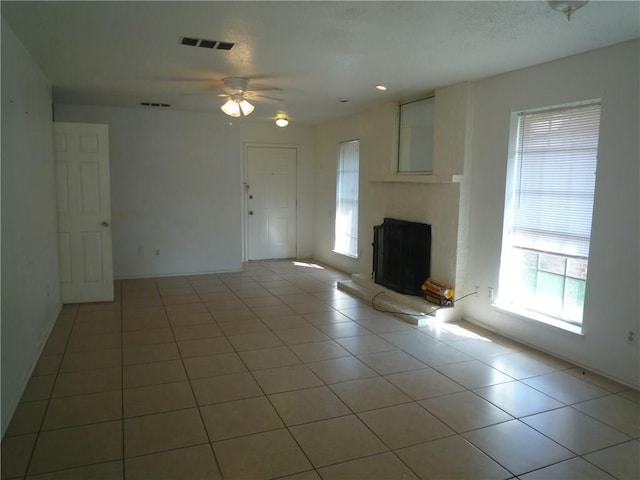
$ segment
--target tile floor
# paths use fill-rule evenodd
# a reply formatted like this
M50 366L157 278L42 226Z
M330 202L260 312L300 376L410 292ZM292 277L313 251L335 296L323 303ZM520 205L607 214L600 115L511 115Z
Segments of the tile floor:
M640 475L640 393L465 323L416 328L336 289L336 281L347 277L338 271L280 261L248 264L243 273L116 281L116 302L64 307L2 444L2 479L266 479L270 478L313 479L638 479Z

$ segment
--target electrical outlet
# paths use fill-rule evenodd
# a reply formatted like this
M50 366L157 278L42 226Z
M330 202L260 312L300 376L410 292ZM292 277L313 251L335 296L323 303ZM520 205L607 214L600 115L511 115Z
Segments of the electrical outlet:
M479 285L475 285L474 287L475 293L474 297L476 297L476 299L479 295L480 286Z
M160 256L160 249L155 249L154 253L156 257L157 256Z
M627 342L630 343L634 343L635 341L635 331L633 330L629 330L627 333Z
M138 249L138 256L141 258L145 256L145 250L143 246L139 246Z
M488 287L487 290L487 296L492 302L494 298L494 291L493 287Z

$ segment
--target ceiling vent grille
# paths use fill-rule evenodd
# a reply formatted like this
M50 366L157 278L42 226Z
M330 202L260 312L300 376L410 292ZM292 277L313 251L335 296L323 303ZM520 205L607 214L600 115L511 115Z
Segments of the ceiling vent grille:
M234 47L235 43L229 42L220 41L204 39L200 39L192 37L180 37L179 44L188 46L222 50L230 50Z
M165 103L145 102L140 102L140 104L141 106L158 108L167 108L171 106L170 104Z

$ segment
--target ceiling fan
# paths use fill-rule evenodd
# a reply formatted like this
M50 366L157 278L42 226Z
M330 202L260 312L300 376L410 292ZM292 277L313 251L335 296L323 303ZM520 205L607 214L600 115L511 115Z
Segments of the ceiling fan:
M239 117L242 115L246 116L252 113L255 107L247 99L255 100L262 99L277 101L283 101L280 99L274 98L263 95L256 92L271 91L278 91L281 89L275 88L248 89L248 79L243 77L229 77L223 79L224 87L224 92L217 95L221 97L227 98L227 100L221 107L222 111L226 114L233 117Z

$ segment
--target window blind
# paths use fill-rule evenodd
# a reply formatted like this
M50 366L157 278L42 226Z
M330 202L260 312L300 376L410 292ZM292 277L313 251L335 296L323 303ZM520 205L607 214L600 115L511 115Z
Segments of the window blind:
M591 104L585 106L555 109L520 114L519 143L517 150L517 168L512 243L516 246L571 256L588 257L595 183L600 116L600 104Z
M359 141L351 141L341 143L337 172L335 239L334 250L339 253L357 258L358 248L358 209L359 187Z

